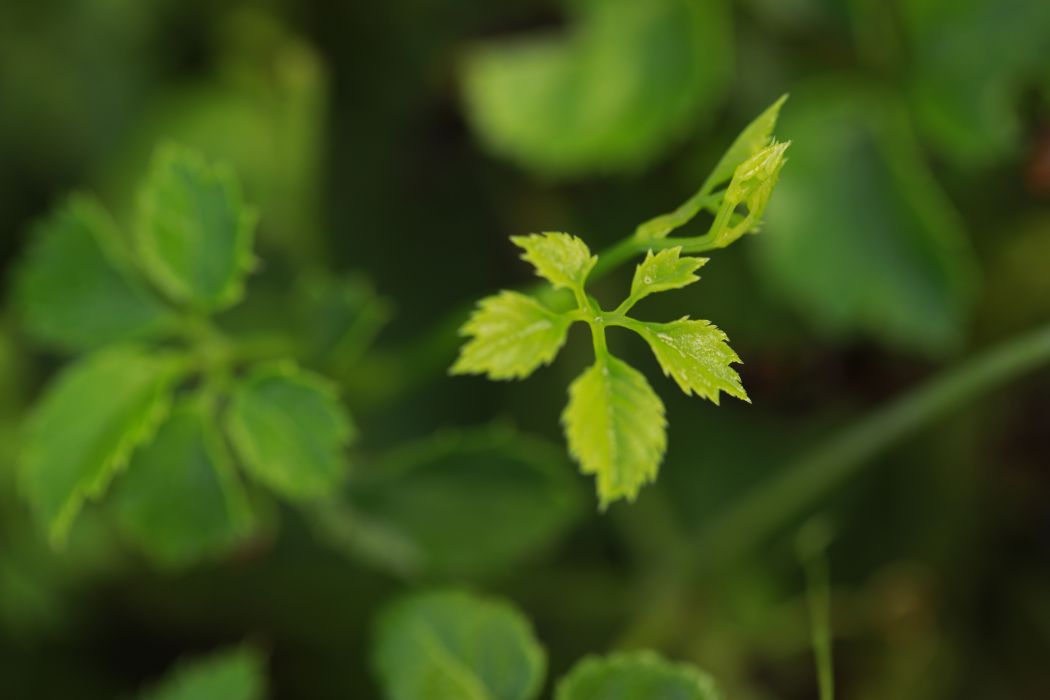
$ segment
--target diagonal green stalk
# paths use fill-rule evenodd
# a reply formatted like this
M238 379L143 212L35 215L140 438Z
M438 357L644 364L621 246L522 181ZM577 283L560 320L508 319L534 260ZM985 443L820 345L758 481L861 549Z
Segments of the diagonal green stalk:
M874 456L931 423L952 409L965 404L981 394L1050 363L1050 324L997 345L959 366L949 369L925 384L871 413L793 461L726 510L698 534L695 543L695 567L713 567L724 564L750 550L814 504L820 498L863 469Z

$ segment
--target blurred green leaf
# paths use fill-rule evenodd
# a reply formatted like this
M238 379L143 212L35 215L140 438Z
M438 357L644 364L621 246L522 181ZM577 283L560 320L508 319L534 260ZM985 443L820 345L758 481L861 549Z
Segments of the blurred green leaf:
M256 215L243 201L238 183L232 171L226 166L209 164L200 155L181 147L170 144L158 148L149 175L140 195L140 216L136 232L137 250L149 276L173 300L206 310L220 309L237 302L242 294L244 278L252 264L252 241Z
M74 196L34 228L30 246L19 266L14 294L21 321L31 334L42 341L71 352L95 349L114 342L141 338L159 331L168 319L168 312L160 302L137 282L119 251L120 237L111 219L99 203L86 196Z
M1028 90L1041 89L1045 97L1050 97L1047 54L1050 50L1050 3L1028 0L927 0L901 3L901 16L914 53L914 69L909 74L909 96L923 130L945 157L965 165L985 166L1016 154L1023 134L1023 108Z
M781 122L781 131L794 140L792 159L766 215L770 232L756 248L765 277L815 325L840 336L861 333L876 337L889 344L932 353L943 352L961 341L974 292L974 258L960 219L928 171L900 110L885 96L832 83L806 92Z
M115 474L125 468L134 450L151 439L167 413L172 399L172 387L184 369L184 362L174 355L148 352L134 347L116 347L88 357L67 369L54 381L33 409L29 418L21 457L20 486L42 525L46 527L54 543L64 542L72 523L85 499L97 499L105 492Z
M297 284L296 290L299 295L294 305L296 315L297 339L303 347L302 356L306 365L324 369L326 373L342 377L354 371L360 359L371 346L392 315L390 301L379 295L370 282L355 275L335 277L320 274L306 277Z
M503 571L556 539L575 517L580 505L579 491L561 448L502 426L465 432L444 432L389 454L375 469L364 470L352 484L349 496L355 508L373 524L395 534L411 548L407 560L397 564L408 572L444 575L468 575Z
M720 700L721 696L710 677L694 667L683 664L675 665L664 660L653 652L620 653L605 658L591 657L582 660L558 683L555 700Z
M261 654L249 648L243 647L219 652L204 658L198 658L182 662L154 687L140 694L138 700L262 700L266 694L266 679L265 662Z
M181 400L158 430L154 440L134 454L126 473L115 488L113 503L118 521L126 535L148 556L162 566L177 567L192 564L202 559L227 551L250 531L252 518L249 504L208 407L200 397Z
M323 377L301 369L289 362L259 367L237 384L231 399L226 421L228 434L247 471L276 492L290 499L303 500L328 495L346 475L346 461L343 451L354 435L354 429L348 413L339 400L334 387Z
M653 159L672 142L693 130L722 96L731 73L731 30L726 4L720 1L696 2L689 0L579 0L568 3L573 15L571 25L563 36L548 34L509 39L475 47L467 55L462 71L469 119L491 150L524 166L552 175L570 175L637 167Z
M461 347L459 357L450 371L454 374L485 374L491 379L520 379L528 376L540 366L551 362L564 344L570 321L566 316L552 311L533 298L516 292L505 291L481 300L470 318L460 331L461 335L471 339Z
M721 391L742 400L749 401L738 374L730 365L742 362L728 344L728 336L716 326L705 320L692 320L686 317L670 323L637 322L637 329L650 346L666 376L670 376L688 396L693 393L718 405Z
M596 475L599 499L603 508L619 498L634 499L642 485L655 480L666 446L666 423L663 404L642 374L621 360L606 353L597 357L595 363L576 379L569 388L569 402L562 416L570 451L579 464L582 473Z
M428 592L399 600L385 610L377 626L373 662L388 700L530 700L538 695L546 670L546 655L535 637L530 623L515 609L506 603L461 592Z

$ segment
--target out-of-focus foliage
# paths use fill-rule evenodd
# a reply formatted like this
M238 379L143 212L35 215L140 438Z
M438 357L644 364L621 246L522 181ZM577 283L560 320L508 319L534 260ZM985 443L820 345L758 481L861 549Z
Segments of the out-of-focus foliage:
M207 3L198 0L0 1L0 695L20 698L209 697L194 684L226 683L218 697L394 698L373 668L376 617L426 588L472 587L485 605L520 605L550 664L536 696L558 698L559 686L592 693L641 660L656 682L691 685L703 667L727 699L806 700L818 697L804 576L791 545L804 518L819 510L836 526L826 552L836 697L864 700L1050 698L1050 575L1047 542L1047 343L1050 249L1050 10L1039 0L567 0ZM744 363L725 363L753 403L692 401L659 376L698 393L710 378L655 359L644 337L612 331L609 347L658 390L670 421L659 480L599 515L590 482L571 466L559 419L567 386L591 365L591 338L556 324L517 350L479 345L473 367L494 351L520 383L448 378L470 302L502 289L533 296L537 283L506 237L544 230L572 231L602 255L586 290L597 301L635 297L638 319L712 318ZM176 143L231 168L259 218L241 302L203 321L153 282L138 259L138 192L158 144ZM316 497L279 498L248 470L227 432L230 399L256 367L287 359L337 391L356 428L337 485ZM134 359L96 379L40 441L77 490L123 438L113 412L142 366L177 358L191 367L170 390L171 407L98 502L85 502L59 551L41 524L19 467L38 412L70 375L117 352ZM985 382L1002 364L967 364L999 345L1028 366L1025 380L942 405L934 418L919 421L934 377L946 372L955 390ZM723 194L742 163L792 140L768 205L760 187L729 207ZM755 203L767 207L761 234L690 258L721 212L728 241ZM313 465L330 463L332 441L312 433L277 450ZM551 318L514 300L495 314L497 329ZM568 292L547 290L533 297L548 309L564 309ZM83 460L60 457L84 441L98 448ZM786 92L730 149L742 126ZM285 433L255 427L253 441Z
M508 39L472 48L463 61L463 80L470 118L494 151L550 175L572 175L637 167L648 162L704 119L726 90L731 42L727 7L722 0L695 2L691 0L565 0L571 15L568 28L561 31Z
M261 700L265 695L265 663L260 654L248 647L213 654L206 658L200 658L187 662L182 662L154 687L139 696L140 700Z
M931 352L947 350L961 342L974 297L974 257L960 217L929 173L900 108L879 93L857 94L843 84L822 86L797 93L797 105L784 118L781 132L795 141L790 164L769 214L770 235L764 237L757 249L769 283L786 295L814 323L840 335L857 332L875 336L892 345Z

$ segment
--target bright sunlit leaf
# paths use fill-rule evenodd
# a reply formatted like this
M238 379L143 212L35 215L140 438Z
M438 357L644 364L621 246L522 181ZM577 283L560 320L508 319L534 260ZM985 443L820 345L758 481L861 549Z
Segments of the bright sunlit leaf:
M648 342L665 374L671 377L687 395L692 393L718 404L721 391L748 402L739 375L730 365L740 362L740 357L729 347L727 335L708 321L684 318L670 323L638 322L638 329L643 338Z
M655 480L666 446L666 423L663 404L642 374L617 358L605 354L598 357L595 363L576 379L569 388L569 402L562 416L570 451L579 463L582 473L596 475L599 499L603 507L620 498L634 499L643 484Z
M565 315L553 312L531 297L515 292L505 291L480 301L477 308L459 333L471 339L462 346L459 357L451 370L453 374L485 374L492 380L525 378L541 365L550 363L564 344L570 321Z
M745 234L757 231L779 177L780 172L786 160L785 154L791 142L772 144L756 153L738 166L727 189L713 228L715 246L721 248L727 247ZM747 211L737 220L737 209L743 204Z
M591 270L597 262L597 257L591 255L589 248L579 237L557 232L511 237L511 241L523 250L522 259L533 265L538 275L546 279L557 288L572 289L582 288Z
M655 293L685 287L700 279L694 272L708 262L709 258L688 257L680 258L681 246L663 250L655 254L650 250L643 261L636 268L631 287L631 296L637 299Z

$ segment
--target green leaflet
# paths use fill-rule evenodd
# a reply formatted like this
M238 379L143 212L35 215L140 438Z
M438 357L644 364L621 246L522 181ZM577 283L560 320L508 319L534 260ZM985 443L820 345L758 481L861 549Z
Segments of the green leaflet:
M523 250L522 259L533 265L538 275L548 280L554 287L575 290L582 288L588 275L597 261L597 257L591 255L590 250L580 238L565 233L545 233L511 237L511 241Z
M262 700L266 694L265 661L260 653L250 648L243 647L219 652L207 657L182 662L153 688L139 694L139 700Z
M578 514L580 502L578 486L567 467L564 451L545 441L532 438L508 427L490 427L476 430L443 432L390 454L375 466L358 474L349 498L359 518L395 536L410 549L401 561L389 561L392 547L386 546L365 554L405 573L456 576L502 572L557 540Z
M483 44L468 52L462 70L468 116L480 137L495 153L550 176L567 176L635 168L657 157L667 146L703 122L724 91L730 72L730 30L727 4L719 0L698 3L691 0L594 0L568 3L575 20L565 35L536 35Z
M666 446L666 423L663 404L643 375L622 361L606 353L598 356L595 363L575 380L569 388L569 402L562 416L570 451L580 464L582 473L596 475L600 502L603 508L619 498L634 499L643 484L655 480Z
M536 639L530 624L517 610L502 602L454 591L439 591L414 595L395 602L384 611L377 626L373 646L373 664L388 700L530 700L538 696L546 670L546 655Z
M708 675L691 666L667 662L654 653L644 651L617 654L606 657L588 657L580 662L559 682L554 700L672 700L722 700L713 681Z
M712 230L714 248L725 248L743 235L757 231L786 159L784 155L791 142L774 143L758 152L738 166L726 191ZM746 214L738 221L733 220L739 205L746 205Z
M714 169L695 194L673 211L650 219L637 227L634 236L638 241L651 241L665 238L673 231L687 224L706 207L716 214L719 206L711 194L717 186L731 179L742 164L773 143L773 132L782 106L787 99L787 95L783 95L742 131L721 158Z
M185 362L177 356L130 347L116 347L85 358L64 371L34 408L29 419L22 451L20 484L38 519L48 530L53 543L62 544L84 500L101 498L115 474L126 466L133 451L150 438L168 411L173 386L185 368Z
M215 310L227 307L240 299L244 278L252 263L251 250L256 214L243 202L239 186L231 170L224 166L210 164L195 153L174 145L160 147L154 157L150 173L140 195L139 220L136 230L137 250L147 273L156 285L175 301L205 310Z
M451 374L485 374L492 380L525 378L541 365L550 363L564 344L570 321L565 315L553 312L534 299L516 292L505 291L482 300L459 334L471 338L463 347L458 359L451 369Z
M693 393L718 405L721 391L742 400L749 401L736 371L731 368L731 364L740 362L740 357L729 347L727 335L708 321L690 319L686 317L670 323L638 323L636 329L649 344L665 374L671 377L688 396Z
M183 399L159 428L153 441L138 451L132 459L126 474L116 486L113 501L118 522L126 535L153 560L162 566L180 567L226 551L250 533L252 516L249 504L215 424L212 410L202 399Z
M709 178L711 184L716 185L731 179L740 165L771 145L773 141L773 133L782 107L789 97L785 94L779 98L740 133L718 162Z
M287 362L260 367L238 383L233 393L226 420L228 434L246 470L277 493L295 501L329 495L345 477L346 461L342 451L353 437L354 430L349 416L339 401L333 386L323 378Z
M39 340L67 351L93 350L112 343L146 337L162 329L170 317L162 304L131 277L118 254L119 236L109 215L95 199L84 196L73 196L34 228L30 247L19 266L14 293L16 307L26 328Z
M654 255L651 249L647 254L645 259L637 267L631 284L631 297L637 300L654 293L685 287L701 279L694 272L708 262L707 258L686 257L681 259L681 246L663 250Z

